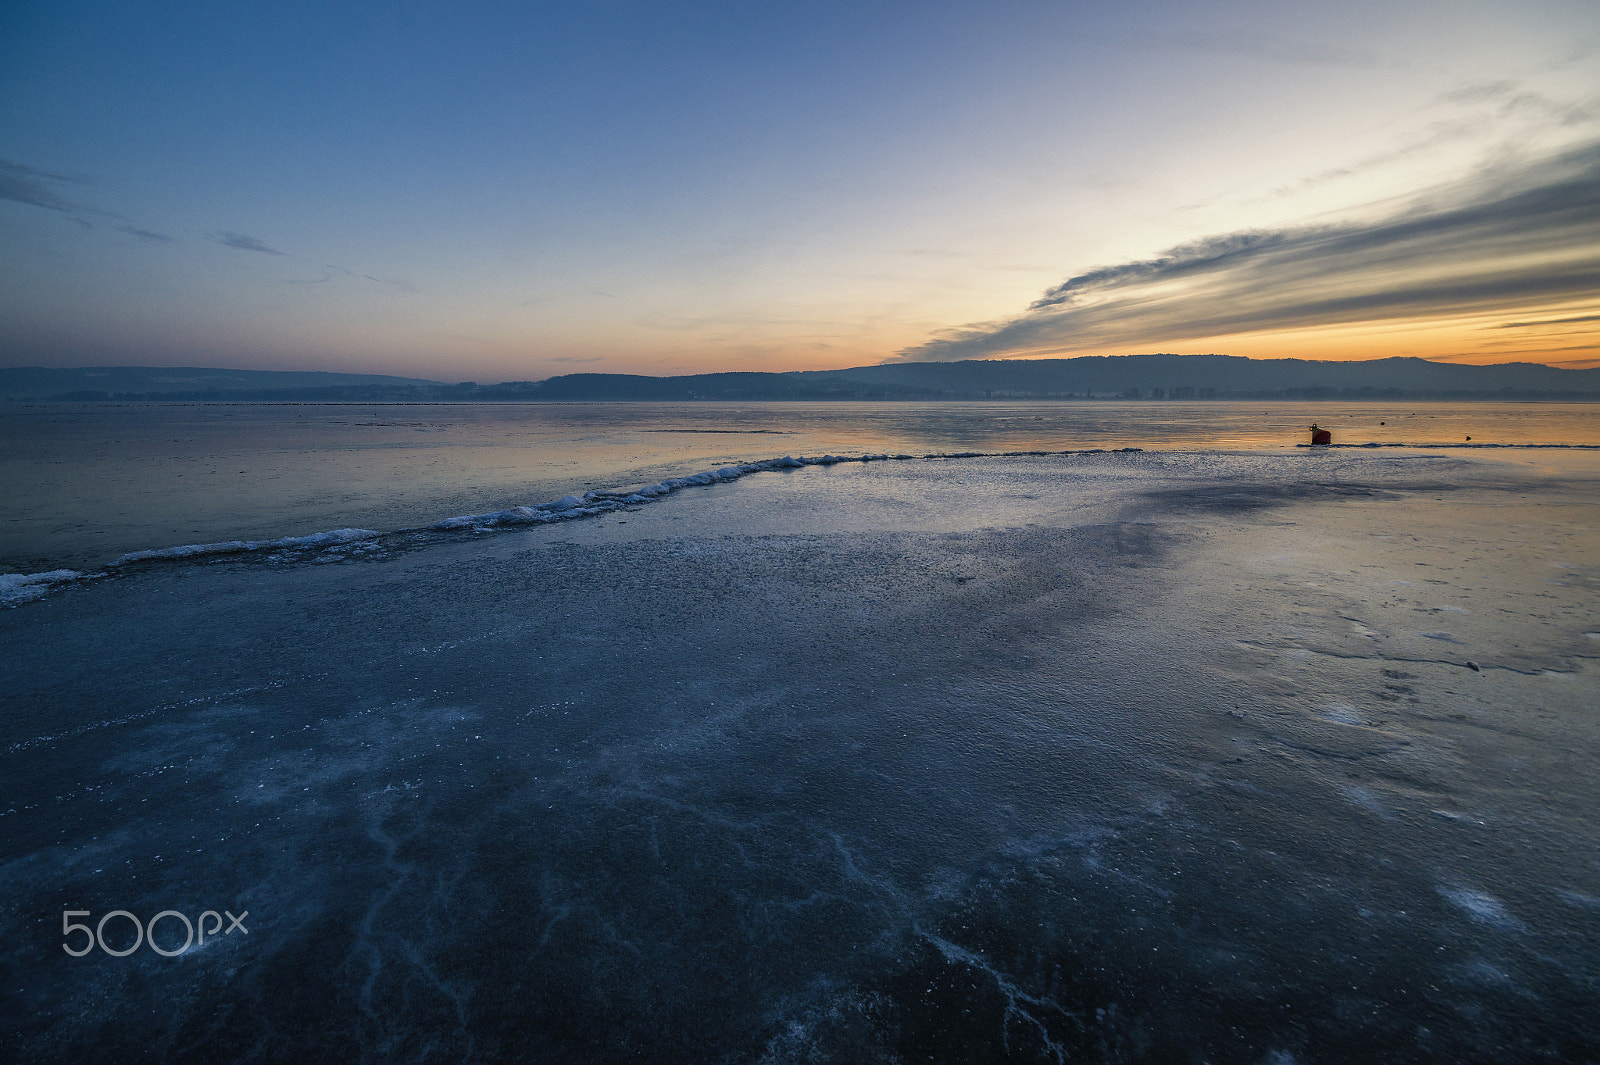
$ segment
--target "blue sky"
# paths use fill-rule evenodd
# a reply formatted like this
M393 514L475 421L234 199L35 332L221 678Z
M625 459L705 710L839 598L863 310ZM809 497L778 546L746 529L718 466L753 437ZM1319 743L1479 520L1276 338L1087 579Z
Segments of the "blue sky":
M11 4L0 15L0 365L199 365L387 372L447 379L528 379L579 369L653 373L838 367L901 358L1016 357L1164 350L1333 358L1412 354L1433 358L1590 364L1600 356L1600 287L1600 215L1582 193L1600 177L1600 6L1591 2L1463 3L589 5ZM1196 266L1194 248L1258 248Z

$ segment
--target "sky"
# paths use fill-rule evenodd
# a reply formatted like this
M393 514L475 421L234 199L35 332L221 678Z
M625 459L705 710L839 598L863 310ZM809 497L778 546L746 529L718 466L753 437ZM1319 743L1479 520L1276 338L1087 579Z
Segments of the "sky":
M450 381L532 380L579 370L654 374L833 368L896 361L1182 352L1327 359L1415 356L1448 361L1600 366L1600 5L1591 0L1033 3L420 3L57 3L0 5L0 366L159 365L386 373Z

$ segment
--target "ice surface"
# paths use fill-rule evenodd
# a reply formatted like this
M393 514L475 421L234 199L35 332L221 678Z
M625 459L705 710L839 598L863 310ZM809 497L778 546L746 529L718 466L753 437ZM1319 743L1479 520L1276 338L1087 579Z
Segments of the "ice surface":
M232 1059L670 1061L1584 1061L1600 1048L1600 840L1600 688L1593 669L1600 497L1595 477L1455 457L1352 452L1265 455L1115 454L793 464L627 495L577 497L588 520L512 524L496 535L424 530L305 553L258 551L134 566L0 614L0 734L3 1044L18 1060ZM62 911L250 910L249 929L182 956L69 957L61 949Z
M731 482L753 473L885 460L892 456L867 454L858 456L785 457L724 467L629 490L590 490L581 497L569 494L557 500L532 506L522 506L484 514L455 516L435 523L430 528L441 531L467 529L487 530L499 526L541 523L579 518L645 504L684 489ZM926 459L990 457L976 451L952 455L938 453L922 456ZM1035 452L1002 454L1099 454L1104 452L1097 450L1092 452ZM893 459L910 460L915 456L897 454ZM1136 453L1139 448L1124 448L1118 453Z
M462 530L487 531L498 527L535 524L583 518L645 504L683 489L731 482L752 473L888 459L887 455L827 456L817 457L789 457L724 467L631 490L590 490L581 497L573 494L532 506L518 506L488 513L456 516L434 522L427 528L441 532ZM314 534L254 540L234 540L134 551L123 554L110 563L108 570L136 563L185 560L203 557L270 551L299 551L333 547L375 539L384 534L372 530L344 528ZM87 574L62 569L46 573L0 575L0 606L13 606L43 597L52 586L68 579L52 575L71 572L74 578L105 575L104 571ZM956 454L934 453L921 458L934 459L983 457L985 453L967 452ZM1102 449L1079 452L1007 452L1002 455L1103 454ZM1141 448L1120 448L1117 453L1138 453ZM916 456L896 455L894 459L911 460Z

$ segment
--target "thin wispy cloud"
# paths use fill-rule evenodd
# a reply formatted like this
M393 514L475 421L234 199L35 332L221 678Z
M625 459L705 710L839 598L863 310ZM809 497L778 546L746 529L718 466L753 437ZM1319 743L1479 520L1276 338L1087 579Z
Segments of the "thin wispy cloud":
M276 256L282 256L286 254L267 245L255 237L235 232L222 232L211 237L215 242L231 248Z
M1505 323L1496 327L1502 329L1544 327L1542 326L1595 322L1600 322L1600 314L1594 314L1559 318Z
M0 160L0 199L59 213L76 221L88 228L96 228L98 223L106 220L127 221L121 216L63 195L51 186L60 184L81 185L83 180L61 173L48 171L7 160Z
M116 227L119 231L153 243L173 243L173 238L167 235L138 227L129 225Z
M1592 104L1554 99L1542 93L1524 88L1520 82L1509 80L1498 80L1491 82L1474 83L1446 93L1440 97L1442 102L1463 105L1493 104L1499 115L1530 114L1562 126L1570 126L1593 120L1595 116Z
M1474 104L1505 97L1518 89L1518 82L1507 79L1485 82L1476 82L1444 92L1439 98L1443 102L1459 104Z
M0 199L72 215L93 210L61 196L50 186L59 183L79 183L74 179L62 174L42 170L0 158Z
M1556 131L1596 121L1600 98L1584 100L1559 100L1525 87L1521 81L1506 79L1471 83L1438 95L1432 105L1448 105L1449 116L1435 119L1388 148L1371 153L1347 164L1327 169L1274 190L1273 198L1284 198L1325 184L1401 163L1457 143L1479 140L1510 124L1525 138L1539 131Z
M109 227L152 244L171 244L175 240L171 236L132 224L123 216L67 197L53 187L61 184L83 185L82 179L0 158L0 201L9 201L59 213L89 228ZM320 285L333 280L338 275L365 280L407 294L416 292L415 286L403 280L385 278L326 265L318 277L284 279L283 283L293 285ZM295 258L253 236L233 231L211 233L210 240L226 247L278 257Z
M1392 148L1370 154L1347 165L1331 168L1302 179L1295 184L1275 190L1274 196L1285 197L1337 180L1348 178L1423 154L1449 143L1464 140L1482 131L1480 124L1471 120L1434 122L1427 131L1417 135Z
M58 184L83 185L83 180L65 174L40 169L0 158L0 201L8 201L55 212L75 221L85 228L96 229L108 224L115 230L151 243L172 243L173 237L131 224L121 215L64 196L51 187Z
M82 226L93 229L109 223L116 230L153 243L171 243L172 237L131 224L121 215L62 195L53 186L64 184L75 186L84 185L84 180L69 175L33 167L0 158L0 199L55 212L77 221Z
M366 274L359 274L361 278L406 294L414 294L417 290L416 286L406 280L382 278Z
M1553 157L1479 176L1470 194L1458 189L1437 190L1422 200L1431 204L1382 220L1222 234L1175 247L1156 258L1089 270L1052 287L1015 319L959 327L897 354L900 360L937 361L1042 354L1324 326L1495 313L1523 314L1600 291L1600 141Z
M249 235L232 232L222 232L211 237L215 242L240 250L257 252L305 264L317 271L316 276L279 278L278 284L306 288L323 286L343 278L367 281L402 293L411 294L417 291L415 286L404 280L390 279L353 271L333 264L323 263L276 249Z
M316 284L328 280L335 274L354 279L366 280L407 294L416 293L416 287L409 282L403 280L383 278L372 275L349 270L332 264L323 264L323 270L332 274L316 280Z

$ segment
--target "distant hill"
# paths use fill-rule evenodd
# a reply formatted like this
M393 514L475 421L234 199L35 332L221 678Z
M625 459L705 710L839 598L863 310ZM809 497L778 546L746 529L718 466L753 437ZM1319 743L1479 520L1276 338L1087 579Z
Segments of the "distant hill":
M309 398L328 398L339 392L381 392L389 390L410 395L418 389L446 388L436 381L381 375L322 372L267 371L182 367L95 367L68 369L34 368L0 369L0 401L151 399L191 400L257 398L286 399L300 394Z
M1051 360L1011 360L888 364L837 370L782 373L727 373L666 377L584 373L478 388L475 394L487 398L555 400L672 400L1102 398L1184 399L1293 398L1437 398L1600 399L1600 370L1567 370L1526 363L1485 366L1451 365L1407 357L1361 362L1326 362L1288 359L1259 360L1219 355L1152 354Z
M1438 363L1416 358L1393 358L1360 362L1287 359L1263 360L1221 355L1152 354L1051 360L970 361L937 363L897 363L827 372L827 376L871 386L916 389L961 396L1082 396L1144 398L1355 398L1379 396L1456 398L1513 395L1521 397L1600 398L1600 370L1569 370L1528 363L1478 366Z
M1224 399L1523 399L1600 401L1600 369L1570 370L1526 363L1485 366L1454 365L1413 358L1395 358L1362 362L1331 362L1291 359L1261 360L1219 355L1152 354L1048 360L1010 360L887 364L826 371L734 372L665 377L588 373L490 385L456 384L378 375L174 368L0 369L0 399L11 401L213 400L394 402L466 401L908 400L1035 398Z

